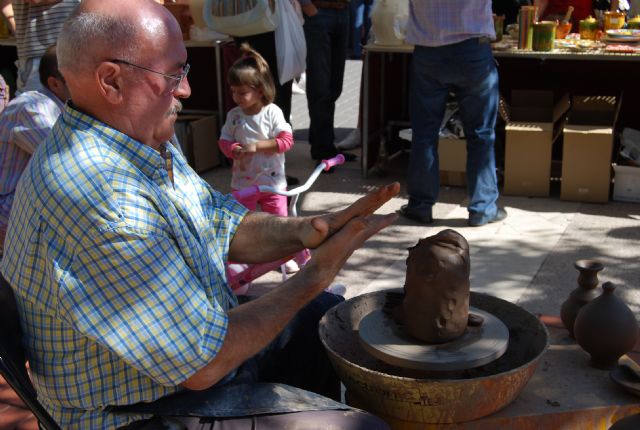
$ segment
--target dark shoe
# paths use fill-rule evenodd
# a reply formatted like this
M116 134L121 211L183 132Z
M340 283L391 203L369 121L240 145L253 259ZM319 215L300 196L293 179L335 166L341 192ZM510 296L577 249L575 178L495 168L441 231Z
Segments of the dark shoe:
M321 173L324 174L331 174L335 172L335 167L333 166L328 169L325 169L321 170ZM317 161L316 163L316 167L317 166L323 161Z
M300 180L296 177L286 175L286 180L288 188L289 187L295 186L300 184Z
M492 219L485 221L480 221L481 216L473 216L475 215L470 216L468 224L473 227L477 227L485 225L489 223L493 223L503 221L507 216L507 211L503 208L498 208L496 214Z
M428 215L419 215L412 212L408 209L408 205L403 205L397 212L404 217L421 224L432 224L433 220L432 216Z
M330 159L339 154L343 155L345 159L345 162L352 162L357 160L357 155L347 152L338 151L335 155L332 156L318 157L312 155L312 159L318 162L322 162L321 161L326 159Z
M356 155L349 152L342 152L342 151L338 153L340 153L344 156L345 160L345 162L352 162L357 160L357 156Z

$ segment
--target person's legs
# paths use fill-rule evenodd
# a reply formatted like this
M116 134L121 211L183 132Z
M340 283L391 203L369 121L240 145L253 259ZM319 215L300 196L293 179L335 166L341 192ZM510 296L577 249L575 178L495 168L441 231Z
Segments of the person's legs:
M438 49L416 46L413 56L413 64L411 80L410 103L410 115L412 131L412 139L407 181L407 189L409 196L409 201L405 211L416 218L429 219L432 214L432 208L437 200L439 191L439 181L438 144L439 132L445 109L449 90L447 85L440 80L441 68L445 66L438 53Z
M364 0L350 0L350 43L351 59L360 59L362 51L362 37L365 18L365 7Z
M466 71L464 79L458 82L455 89L467 142L467 163L466 168L467 184L470 200L468 208L470 220L478 224L483 224L495 217L497 213L497 207L496 202L499 196L495 164L495 155L494 151L495 131L499 94L498 83L498 75L489 43L466 44L464 49L457 53L461 63L460 67Z
M333 11L321 8L314 17L305 17L304 29L307 46L307 66L306 70L307 82L306 89L310 121L309 132L309 142L311 146L311 158L318 160L329 158L335 154L335 148L333 142L333 111L330 111L331 101L330 85L331 67L331 40L329 29L334 18Z
M259 196L260 195L251 195L249 196L245 196L237 197L238 202L250 210L254 210L257 208L257 204ZM238 190L234 190L232 191L236 191Z
M312 17L306 17L304 27L307 46L307 86L306 90L310 120L309 137L312 159L319 160L331 158L338 152L334 144L334 123L335 103L341 92L345 65L348 34L348 9L334 9L318 8L318 14Z
M331 29L331 80L330 87L332 98L332 102L330 106L333 116L335 113L335 104L342 92L344 79L344 73L346 64L349 36L349 12L347 7L341 10L336 10L336 15L334 25Z
M260 193L258 201L263 212L285 217L288 216L287 197L278 194L268 193Z
M306 390L340 401L340 382L329 360L326 352L319 338L318 327L320 319L329 309L343 301L343 297L329 293L323 292L298 313L275 340L252 359L246 362L239 370L236 380L282 383Z

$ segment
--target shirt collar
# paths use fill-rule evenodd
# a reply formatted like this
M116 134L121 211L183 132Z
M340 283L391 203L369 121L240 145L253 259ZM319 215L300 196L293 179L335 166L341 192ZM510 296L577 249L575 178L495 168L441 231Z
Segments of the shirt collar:
M53 100L56 105L62 110L65 103L64 101L60 100L60 99L57 95L47 88L42 86L35 90L43 94Z
M87 114L81 112L77 110L72 106L70 99L65 105L61 117L63 122L67 126L82 132L88 132L99 138L114 151L124 158L130 161L133 165L150 178L160 169L164 168L164 161L158 151L134 139Z

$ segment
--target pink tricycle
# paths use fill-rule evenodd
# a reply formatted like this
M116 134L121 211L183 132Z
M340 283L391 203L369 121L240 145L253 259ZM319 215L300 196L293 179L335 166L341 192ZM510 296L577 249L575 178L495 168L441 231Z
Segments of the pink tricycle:
M227 276L229 284L235 294L238 295L246 294L252 281L274 269L281 267L283 280L286 280L287 275L284 264L292 258L299 266L303 266L310 259L310 253L308 249L304 249L296 254L273 262L257 264L250 264L230 263L227 268ZM317 179L323 170L327 171L334 166L340 165L344 163L345 159L342 153L330 159L320 162L304 184L290 190L278 190L270 186L256 185L240 190L234 191L233 194L237 199L247 198L262 192L274 193L290 197L289 208L289 215L294 217L298 215L297 210L297 204L299 195L307 191Z

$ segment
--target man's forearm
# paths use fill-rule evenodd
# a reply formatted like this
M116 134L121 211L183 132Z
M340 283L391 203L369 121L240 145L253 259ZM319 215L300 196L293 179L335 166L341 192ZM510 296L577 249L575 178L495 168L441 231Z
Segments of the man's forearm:
M256 263L273 261L293 254L304 248L300 238L300 231L303 223L309 223L308 218L297 218L281 217L259 212L249 212L238 228L231 243L229 252L231 261L246 263Z
M258 298L229 311L228 315L229 319L228 327L223 346L213 361L193 375L182 384L185 388L196 390L206 389L216 383L242 363L259 352L271 342L284 328L294 315L316 296L323 289L327 287L330 281L322 280L317 276L311 275L314 270L312 264L303 268L300 273L288 280L279 287Z
M360 216L351 219L348 223L319 246L313 254L311 260L297 274L275 289L255 300L228 311L229 321L227 333L222 347L215 358L207 365L189 378L182 385L190 389L205 389L217 382L231 371L264 348L277 336L296 313L329 285L351 254L357 249L370 237L394 221L398 215L393 214L384 216L378 215ZM395 186L391 190L395 195L399 187ZM391 193L385 193L389 198Z

